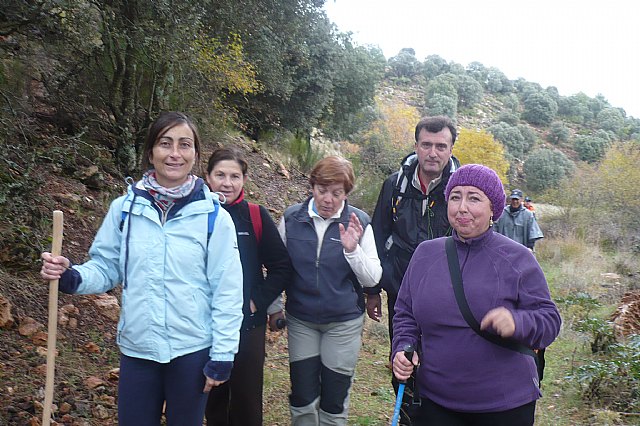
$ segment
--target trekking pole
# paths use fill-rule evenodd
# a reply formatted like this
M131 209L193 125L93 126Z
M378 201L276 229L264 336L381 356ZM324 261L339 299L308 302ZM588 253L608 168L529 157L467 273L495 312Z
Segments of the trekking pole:
M405 388L406 380L399 380L399 385L396 400L391 426L397 426L398 422ZM404 348L404 356L412 363L413 355L415 350L412 345L406 345Z
M49 281L48 328L46 374L45 399L43 408L42 425L49 426L51 422L51 408L53 400L53 392L55 368L56 345L57 331L57 319L58 289L59 279ZM63 212L56 209L53 213L53 227L52 256L59 256L61 252L63 233Z

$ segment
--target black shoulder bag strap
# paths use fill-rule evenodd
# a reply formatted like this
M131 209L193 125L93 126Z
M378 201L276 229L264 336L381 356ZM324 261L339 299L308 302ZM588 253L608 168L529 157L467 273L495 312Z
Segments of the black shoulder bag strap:
M471 312L464 293L462 279L456 247L453 237L448 237L445 242L445 246L449 268L455 296L459 309L468 325L479 335L485 339L499 346L527 355L532 356L538 366L538 356L533 350L513 340L503 338L499 336L480 329L480 325Z

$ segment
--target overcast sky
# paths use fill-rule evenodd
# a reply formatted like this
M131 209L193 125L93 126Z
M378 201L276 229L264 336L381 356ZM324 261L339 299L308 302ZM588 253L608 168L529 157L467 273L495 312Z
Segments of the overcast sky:
M466 67L470 62L477 61L488 67L497 67L512 80L522 77L543 87L556 86L563 97L582 92L592 97L600 93L615 107L622 107L628 115L640 118L640 1L634 0L595 1L591 0L455 0L434 2L426 0L326 0L325 11L341 32L353 32L355 42L380 46L386 58L397 55L400 49L409 47L415 50L417 59L423 62L427 55L436 54L449 62L457 62Z

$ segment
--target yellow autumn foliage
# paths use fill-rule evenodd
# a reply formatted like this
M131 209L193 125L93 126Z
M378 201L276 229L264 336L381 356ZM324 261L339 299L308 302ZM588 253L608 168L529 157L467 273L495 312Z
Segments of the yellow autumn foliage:
M597 171L598 179L596 186L599 190L595 195L600 202L612 210L625 211L637 217L640 212L640 188L638 184L640 180L640 169L638 165L640 161L640 145L633 143L618 143L608 150Z
M462 165L467 164L482 164L496 171L504 185L508 185L507 172L509 168L509 163L505 157L505 153L503 145L494 139L492 135L484 131L479 131L462 128L459 132L453 151L453 155L459 159Z
M395 148L403 151L410 152L413 148L415 141L414 133L416 125L420 118L420 116L416 108L407 105L401 101L377 98L376 99L376 105L380 118L373 123L371 127L370 133L380 135L384 135L384 139Z
M223 43L216 38L201 35L194 40L192 45L197 53L195 66L216 92L225 91L230 93L251 94L259 92L264 89L257 79L257 73L255 67L244 59L243 46L240 36L236 34L232 34L227 42Z

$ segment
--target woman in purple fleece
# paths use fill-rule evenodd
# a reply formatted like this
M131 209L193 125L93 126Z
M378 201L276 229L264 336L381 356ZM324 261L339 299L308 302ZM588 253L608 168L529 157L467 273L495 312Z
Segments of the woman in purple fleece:
M412 425L492 425L532 425L534 421L535 403L541 396L534 358L490 342L473 331L462 316L454 295L445 249L446 237L423 242L415 251L403 280L395 308L392 360L394 373L399 380L407 379L415 366L420 363L417 380L422 404L412 421ZM445 191L448 207L448 218L455 231L453 235L459 260L465 295L473 315L480 324L481 329L515 341L529 348L544 348L550 345L559 333L561 320L558 310L551 298L544 274L532 253L524 246L493 231L492 224L502 213L505 201L504 189L496 173L485 166L471 164L462 167L451 176ZM419 349L411 363L404 357L403 348L410 343Z

